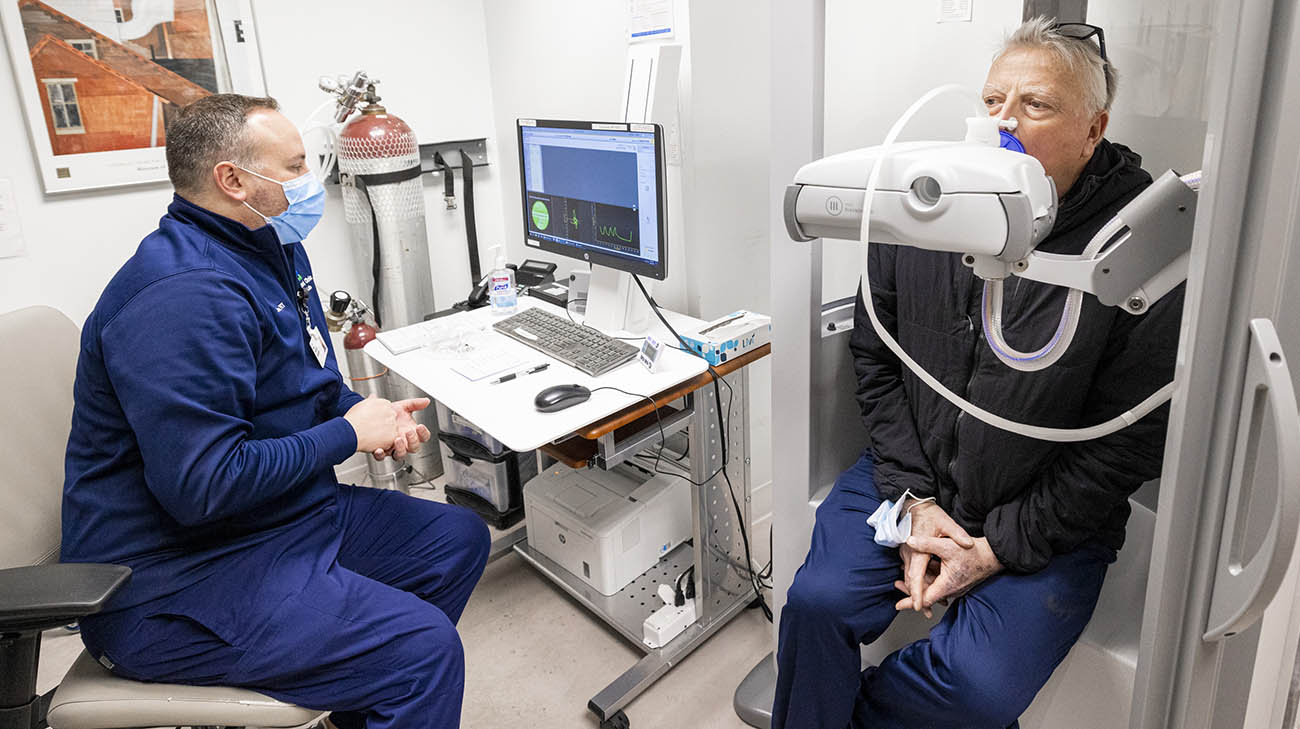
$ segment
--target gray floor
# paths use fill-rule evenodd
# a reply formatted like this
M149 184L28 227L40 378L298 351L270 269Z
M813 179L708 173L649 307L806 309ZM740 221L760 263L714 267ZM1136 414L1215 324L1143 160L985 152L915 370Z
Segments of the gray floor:
M588 614L514 554L510 554L490 564L469 603L459 626L466 652L467 676L462 726L471 729L526 727L530 729L581 729L598 725L586 708L587 701L639 658L639 652ZM634 729L691 727L695 729L738 729L745 726L730 708L734 689L756 662L771 650L772 628L757 610L741 614L625 709ZM79 637L58 629L44 635L38 690L51 689L81 650ZM766 561L766 538L755 540L755 560ZM415 495L438 499L441 488L414 490Z

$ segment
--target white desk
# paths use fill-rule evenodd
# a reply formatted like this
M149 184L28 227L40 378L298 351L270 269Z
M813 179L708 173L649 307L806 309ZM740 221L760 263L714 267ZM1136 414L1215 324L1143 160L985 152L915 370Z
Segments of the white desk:
M702 359L667 346L656 372L652 374L634 359L596 379L494 331L506 349L528 355L530 363L549 362L549 369L497 385L489 384L495 375L474 383L452 369L455 359L436 357L424 349L394 355L377 339L366 346L366 353L516 452L529 452L568 435L642 400L610 389L594 392L588 401L557 412L537 412L532 402L537 392L557 384L579 384L593 390L602 386L612 386L628 392L652 396L705 372L708 366ZM430 328L457 325L480 325L488 327L498 319L487 307L411 326ZM519 310L537 307L563 317L564 309L529 297L520 297ZM703 322L682 315L665 314L676 329ZM656 318L650 334L668 344L671 336Z
M583 432L568 444L585 443L595 454L579 458L574 465L597 464L608 467L661 440L660 426L670 434L687 429L693 512L691 538L616 595L605 597L530 546L525 538L512 545L512 550L640 650L644 656L590 700L587 707L601 720L601 728L627 726L621 709L739 613L755 597L746 573L739 525L750 523L747 363L765 355L767 347L717 368L727 387L720 389L704 374L708 369L703 360L676 349L665 349L659 372L651 374L635 360L595 379L493 331L511 347L530 354L532 362L550 361L549 370L499 385L487 384L495 375L474 383L452 369L457 362L418 350L395 356L379 341L371 342L364 351L384 365L515 451L526 452ZM693 564L696 577L697 621L662 648L650 649L642 641L642 623L657 606L648 596ZM657 405L680 404L680 409L660 410L662 420L644 399L612 391L595 392L589 401L554 413L537 413L532 402L536 393L549 386L572 383L593 389L605 385L656 398ZM494 316L485 308L411 326L441 331L490 326ZM564 317L562 308L521 296L520 308L538 306ZM740 513L733 506L728 485L720 473L725 447L727 472L733 482ZM665 312L678 331L698 320ZM627 424L637 411L609 417L638 404L645 407L641 419ZM670 336L657 321L650 332L668 344ZM722 432L716 398L721 400L727 426Z

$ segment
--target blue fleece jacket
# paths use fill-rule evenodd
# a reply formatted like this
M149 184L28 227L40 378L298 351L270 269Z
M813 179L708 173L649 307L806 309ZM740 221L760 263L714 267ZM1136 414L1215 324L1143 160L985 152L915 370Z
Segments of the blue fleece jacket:
M271 535L334 504L338 489L332 468L356 450L355 432L341 415L361 399L342 382L331 346L323 368L309 348L307 320L328 340L325 319L302 244L282 245L270 225L253 230L176 196L158 225L110 282L83 328L75 388L75 404L67 453L62 521L64 561L124 563L135 570L132 580L108 607L119 611L178 591L221 570L221 556L248 550Z

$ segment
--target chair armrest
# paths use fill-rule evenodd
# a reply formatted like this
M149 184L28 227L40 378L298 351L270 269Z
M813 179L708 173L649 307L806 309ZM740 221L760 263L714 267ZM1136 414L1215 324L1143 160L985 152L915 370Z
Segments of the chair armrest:
M0 570L0 634L43 630L68 624L80 618L100 611L111 596L129 580L131 568L111 564L58 563Z

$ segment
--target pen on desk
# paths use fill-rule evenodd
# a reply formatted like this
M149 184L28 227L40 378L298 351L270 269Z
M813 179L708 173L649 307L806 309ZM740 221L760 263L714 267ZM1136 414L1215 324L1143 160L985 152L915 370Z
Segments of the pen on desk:
M506 374L499 378L490 382L490 384L499 384L510 381L518 377L543 371L549 368L549 363L544 363L523 371Z

